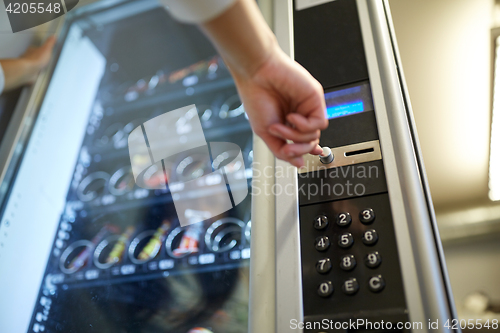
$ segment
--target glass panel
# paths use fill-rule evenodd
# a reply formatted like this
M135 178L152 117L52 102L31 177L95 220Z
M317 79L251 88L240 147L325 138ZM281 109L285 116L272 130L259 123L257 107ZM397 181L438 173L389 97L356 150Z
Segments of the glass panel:
M0 275L0 285L14 285L20 275L33 276L19 284L25 289L24 296L19 293L20 287L0 289L3 296L15 303L33 304L28 316L19 315L0 324L0 331L65 332L246 332L248 324L250 233L250 196L236 195L235 182L228 169L241 168L239 175L245 179L244 186L250 191L252 152L252 132L228 70L209 42L197 28L175 22L162 7L153 7L147 0L120 5L97 13L80 14L69 26L59 59L26 150L2 213L0 231L10 233L9 246L0 248L0 267L15 268L19 274L10 276ZM135 128L144 129L144 122L166 113L194 103L196 107L211 158L189 151L180 153L146 169L142 176L142 188L136 184L132 167L136 163L150 163L129 156L128 137ZM199 178L223 169L224 177L214 181L226 181L232 209L198 223L181 228L170 188L161 185L174 178L180 183ZM241 151L244 165L230 164L237 154L215 148L217 142L234 143ZM204 191L208 180L181 193L185 198L214 196ZM182 213L200 216L211 209L198 203ZM5 306L0 311L15 314ZM137 3L145 4L138 11Z

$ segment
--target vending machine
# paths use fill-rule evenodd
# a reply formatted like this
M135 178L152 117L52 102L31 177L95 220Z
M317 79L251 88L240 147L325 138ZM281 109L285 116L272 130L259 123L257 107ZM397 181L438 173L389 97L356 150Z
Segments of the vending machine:
M376 0L296 0L292 2L275 2L275 29L282 47L320 82L324 89L329 127L321 133L320 145L331 149L322 156L305 156L305 167L295 170L276 160L276 184L283 188L291 184L298 190L292 194L276 196L276 224L275 229L276 273L276 331L330 332L417 331L451 332L457 330L451 320L456 317L438 230L420 151L409 98L399 57L388 1Z
M228 69L206 37L196 27L176 22L156 0L105 0L71 11L60 28L54 58L47 72L26 96L0 147L0 332L139 332L210 333L319 332L456 331L449 321L455 314L442 251L387 0L289 0L261 1L272 10L272 25L282 48L319 80L324 89L329 125L322 133L320 143L325 149L324 156L305 156L305 167L298 169L276 159L252 132ZM152 142L153 132L172 125L172 111L183 114L174 120L179 141L164 140L156 149ZM181 149L193 136L203 143L190 150ZM157 158L156 152L165 149L175 150L174 156Z

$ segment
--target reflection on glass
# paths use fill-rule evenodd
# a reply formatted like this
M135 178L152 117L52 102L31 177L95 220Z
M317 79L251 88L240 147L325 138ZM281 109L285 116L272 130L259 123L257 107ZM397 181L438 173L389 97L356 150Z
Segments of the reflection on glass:
M107 63L88 111L90 115L81 128L85 134L71 164L71 179L64 198L65 203L29 330L39 329L43 325L45 332L132 332L229 333L248 332L249 266L251 223L250 211L251 205L250 186L253 155L251 130L228 69L211 45L196 27L177 23L152 0L149 8L138 12L131 1L118 4L95 15L84 11L67 24L84 30L82 34L106 58ZM152 164L152 139L142 154L129 156L129 136L138 128L139 135L145 134L148 121L170 111L194 104L197 108L187 113L182 126L187 140L193 140L188 122L198 114L205 141L204 147L194 146L194 153L181 153ZM227 209L212 213L221 203L222 193L227 196ZM141 170L141 186L133 173L134 166ZM182 216L178 216L176 208L176 194L182 207ZM81 22L105 20L107 24L91 25ZM182 227L182 221L203 221ZM46 318L41 323L35 316L42 312ZM168 147L168 140L160 141L162 148ZM75 37L71 41L75 46L82 41ZM148 0L140 0L142 9ZM44 126L51 127L50 118Z

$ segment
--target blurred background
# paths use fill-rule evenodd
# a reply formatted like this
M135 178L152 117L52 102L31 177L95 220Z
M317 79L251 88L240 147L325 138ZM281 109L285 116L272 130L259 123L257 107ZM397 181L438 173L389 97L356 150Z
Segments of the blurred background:
M495 168L495 144L491 145L494 83L496 27L500 27L500 4L494 0L389 0L401 58L415 118L428 177L444 248L452 286L460 318L498 318L500 313L500 205L498 191L496 196L494 186L495 172L500 172L500 166ZM11 32L5 12L0 12L0 58L20 56L30 44L39 42L40 38L56 26L55 22L15 34ZM270 0L262 0L260 3L266 17L272 17L272 5ZM94 0L80 0L78 8ZM4 103L0 116L7 111Z

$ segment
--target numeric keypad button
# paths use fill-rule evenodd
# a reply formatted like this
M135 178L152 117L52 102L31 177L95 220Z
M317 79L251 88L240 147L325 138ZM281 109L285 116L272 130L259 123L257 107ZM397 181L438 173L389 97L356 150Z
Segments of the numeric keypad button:
M378 240L378 236L377 232L373 229L369 229L364 232L362 238L363 243L367 245L374 245Z
M346 227L350 225L352 221L352 219L351 215L347 212L342 212L337 215L337 219L336 222L338 226L342 227Z
M344 248L348 248L352 246L354 242L354 239L351 233L347 232L346 232L339 235L338 244L340 247Z
M324 274L328 273L331 270L332 266L331 260L328 258L324 258L319 260L318 261L316 264L316 269L319 273Z
M383 290L385 286L385 282L381 275L377 275L379 276L373 276L369 279L368 284L370 291L375 292L379 292Z
M357 278L350 278L345 281L344 282L342 286L342 290L345 294L350 295L356 294L359 289L359 285L356 279Z
M322 297L329 297L334 292L334 288L332 282L330 281L324 281L320 283L317 290L318 295Z
M327 227L329 223L328 218L324 215L318 215L314 220L314 228L318 230L323 230Z
M356 264L356 260L354 256L350 254L349 254L341 257L340 264L340 268L346 271L349 271L355 268Z
M359 214L360 223L361 222L365 224L369 224L372 223L375 219L375 212L370 208L366 208L362 210L361 210Z
M365 258L365 265L370 268L374 268L378 267L381 263L382 261L381 257L377 251L373 251L375 252L368 253L366 257Z
M328 237L326 236L319 236L321 237L317 237L315 241L315 246L316 250L321 251L325 251L329 248L330 244L330 241Z

